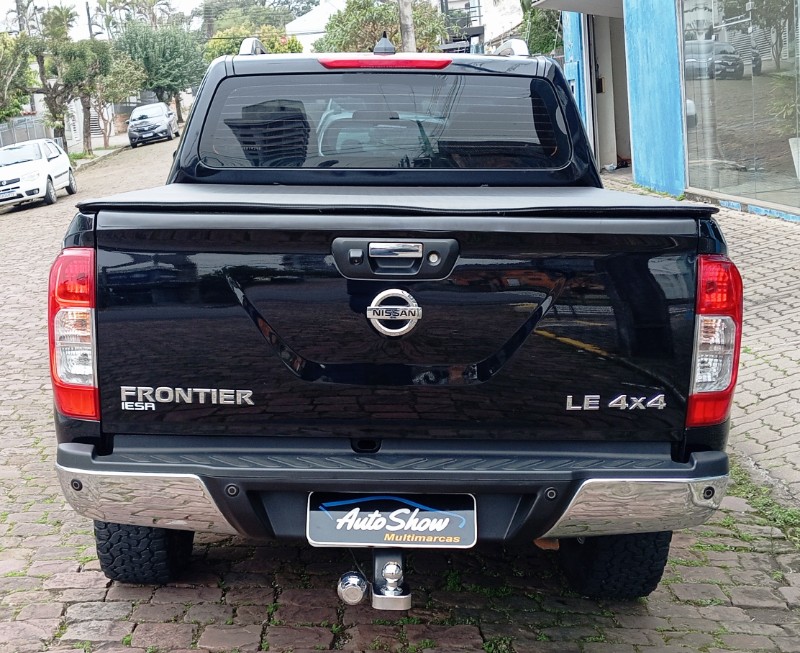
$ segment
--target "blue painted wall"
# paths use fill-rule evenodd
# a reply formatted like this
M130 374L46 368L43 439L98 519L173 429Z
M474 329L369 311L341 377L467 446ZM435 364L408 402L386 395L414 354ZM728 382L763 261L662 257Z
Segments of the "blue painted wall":
M585 125L586 121L586 90L583 83L584 57L582 37L582 31L581 14L572 12L562 12L564 54L565 58L564 69L565 77L572 84L576 101Z
M671 1L623 0L626 50L634 180L638 184L674 195L681 195L686 187L683 102L681 91L682 68L679 51L680 22L676 3Z

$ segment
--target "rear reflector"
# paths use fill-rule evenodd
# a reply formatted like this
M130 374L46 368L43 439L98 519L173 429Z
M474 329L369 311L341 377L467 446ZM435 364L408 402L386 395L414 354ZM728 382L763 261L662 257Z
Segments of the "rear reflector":
M89 248L70 248L62 251L51 268L49 290L49 308L48 315L51 373L55 401L58 411L64 415L82 419L99 419L99 405L95 374L94 312L95 302L94 271L94 251Z
M688 402L687 427L714 425L723 422L729 417L737 375L741 337L743 294L741 278L735 266L727 257L719 255L703 255L698 258L698 270L694 360L692 385Z
M331 56L319 57L319 61L325 68L334 69L362 68L369 69L388 69L392 68L401 69L443 69L452 63L452 58L428 55L417 56L411 55L383 55L365 54L363 55Z

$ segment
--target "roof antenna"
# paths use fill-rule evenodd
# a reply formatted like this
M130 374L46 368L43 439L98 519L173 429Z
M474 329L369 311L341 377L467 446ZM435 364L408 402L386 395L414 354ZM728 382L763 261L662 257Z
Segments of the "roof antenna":
M396 54L396 49L388 38L386 30L384 31L382 37L376 44L373 50L373 54L385 55Z

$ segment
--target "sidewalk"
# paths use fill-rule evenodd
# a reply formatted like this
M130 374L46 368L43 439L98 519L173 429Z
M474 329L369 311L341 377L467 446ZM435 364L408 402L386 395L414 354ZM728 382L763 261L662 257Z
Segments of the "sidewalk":
M744 284L744 323L739 376L734 402L729 448L744 463L749 459L757 480L768 482L793 505L800 506L800 267L797 263L800 250L800 223L720 207L716 218L724 233L731 257L741 271ZM616 173L601 176L608 189L649 194L645 189L635 186L629 176Z
M79 169L88 165L92 165L102 158L111 155L115 154L125 147L129 147L129 142L126 133L111 135L109 142L109 148L105 150L102 136L93 136L92 141L92 145L94 157L90 158L78 159L74 161L74 166ZM82 151L81 145L73 145L71 152L72 154Z

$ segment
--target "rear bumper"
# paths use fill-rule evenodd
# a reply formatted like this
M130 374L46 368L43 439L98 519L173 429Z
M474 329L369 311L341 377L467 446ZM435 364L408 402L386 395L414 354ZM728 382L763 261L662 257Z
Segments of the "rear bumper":
M493 477L484 470L498 467L498 460L482 460L480 470L466 468L471 458L449 455L450 464L424 473L424 468L437 467L434 455L416 456L415 472L401 473L402 465L367 473L365 469L340 470L337 475L328 470L313 478L316 463L331 458L330 452L303 455L308 463L306 473L296 472L292 458L286 454L279 468L268 469L255 453L242 456L252 463L248 469L199 465L180 466L158 453L112 457L95 456L92 445L61 444L58 451L57 473L65 495L77 513L100 521L267 538L304 539L307 496L312 491L351 493L471 493L476 497L479 541L529 542L538 537L556 538L674 530L705 523L719 506L728 483L726 454L719 452L697 453L685 464L664 464L662 469L654 468L652 460L642 459L636 469L610 458L605 466L595 457L572 457L573 467L565 470L562 460L541 455L535 458L550 464L519 465L527 455L515 456L517 472L497 471ZM195 454L192 458L198 463L222 456ZM169 463L170 471L157 468Z

